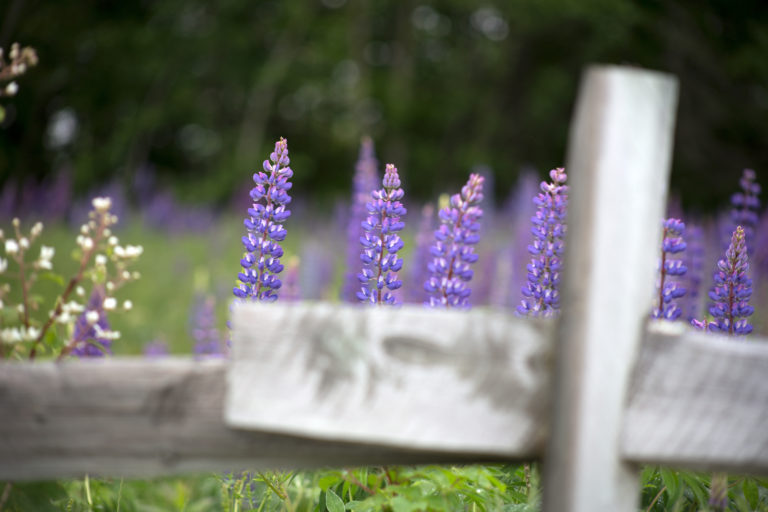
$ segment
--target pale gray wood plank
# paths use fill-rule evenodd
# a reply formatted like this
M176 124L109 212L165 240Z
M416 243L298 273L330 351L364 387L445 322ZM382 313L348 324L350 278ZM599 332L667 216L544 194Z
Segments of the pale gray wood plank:
M172 358L156 361L117 358L103 361L71 361L64 363L0 363L0 480L41 479L89 474L143 477L155 475L242 469L297 468L367 464L461 462L497 459L487 455L444 450L420 451L361 443L347 443L228 428L222 419L225 396L226 362ZM672 332L653 332L643 347L632 383L621 446L623 456L636 463L663 464L684 468L768 474L767 396L768 339L733 340L696 332L680 332L679 326ZM542 454L541 441L535 441L518 456L536 458ZM491 438L485 429L479 435L498 445L499 453L508 447L508 437ZM508 366L498 381L513 380L518 369ZM473 418L479 426L487 424L483 415ZM538 437L545 437L546 424L540 425ZM466 314L465 319L469 324L476 318ZM547 385L541 381L543 395ZM431 442L440 446L439 438Z
M659 464L701 470L730 471L740 473L768 474L768 339L730 338L686 329L680 324L662 323L651 328L636 368L622 439L622 449L625 456L639 463Z
M368 464L458 462L477 459L468 455L379 447L373 445L313 440L285 435L245 431L229 428L223 421L226 380L226 364L223 360L209 361L175 358L154 360L113 358L108 360L26 363L0 363L0 480L35 480L64 477L78 477L84 474L135 477L182 473L275 468L309 468L328 465L341 466Z
M630 68L609 66L589 68L583 79L570 134L566 169L571 187L562 285L561 316L556 345L557 361L552 431L545 460L543 512L635 511L639 497L639 471L621 459L619 438L630 375L640 343L643 324L648 315L668 179L677 91L676 80L668 75Z
M317 438L354 441L401 447L520 458L538 455L544 437L544 414L547 408L547 323L516 318L508 313L479 309L471 312L430 310L422 307L371 308L325 304L289 303L285 304L237 304L233 312L233 361L229 376L229 390L226 411L227 422L233 426L294 434Z

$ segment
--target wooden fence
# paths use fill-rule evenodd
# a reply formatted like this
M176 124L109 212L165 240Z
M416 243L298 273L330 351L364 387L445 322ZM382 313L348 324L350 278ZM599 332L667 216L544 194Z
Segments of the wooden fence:
M438 311L415 307L388 309L306 303L238 305L233 312L233 355L230 361L217 360L112 358L107 360L0 364L0 479L20 480L89 475L149 476L193 471L543 459L544 512L631 511L638 505L640 464L662 464L682 468L768 474L768 343L762 339L736 340L690 330L682 323L648 322L672 142L677 83L669 76L631 68L595 67L585 73L572 127L567 164L571 189L560 317L555 321L520 319L500 310Z

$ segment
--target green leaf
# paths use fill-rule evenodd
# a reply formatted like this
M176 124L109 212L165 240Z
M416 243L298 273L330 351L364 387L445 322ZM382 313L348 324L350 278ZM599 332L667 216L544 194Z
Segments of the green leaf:
M487 473L486 477L489 482L501 492L504 493L506 492L506 485L495 477Z
M684 472L680 472L679 474L681 481L690 487L697 501L698 506L703 508L708 504L709 492L708 487L702 478L694 473Z
M345 506L341 498L332 491L334 490L327 490L326 493L326 508L328 512L345 512Z
M393 512L411 512L418 509L421 504L413 502L402 496L397 496L391 500L390 504L392 508Z
M749 504L752 509L756 509L758 504L759 498L759 490L757 484L754 479L746 477L742 485L742 489L743 493Z
M42 280L46 280L51 281L62 287L66 286L66 281L62 276L52 272L39 273L38 278Z
M660 474L664 485L667 489L667 494L669 497L669 502L674 503L680 498L682 490L680 485L678 476L676 472L666 468L660 468Z
M319 479L317 484L320 489L325 492L331 487L335 485L340 481L340 476L332 474L331 475L327 475Z
M4 121L5 117L5 110L1 105L0 108L0 123L2 123Z

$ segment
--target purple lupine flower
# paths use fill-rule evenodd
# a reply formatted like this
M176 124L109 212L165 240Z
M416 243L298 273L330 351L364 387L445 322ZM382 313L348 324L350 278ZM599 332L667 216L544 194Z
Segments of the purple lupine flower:
M84 311L80 315L75 323L73 335L74 347L70 353L80 358L99 357L112 353L111 349L112 339L106 335L111 331L104 305L105 293L103 288L96 286L93 290Z
M379 181L378 170L378 163L375 156L373 141L368 137L362 139L358 158L353 179L353 190L347 218L346 230L347 238L346 269L348 269L341 291L341 299L348 302L357 302L356 292L359 286L357 274L354 270L359 264L360 253L359 246L362 233L361 223L367 218L367 203L370 198L371 191L376 189Z
M479 205L483 198L483 188L484 178L477 174L471 174L469 179L462 189L460 194L454 194L450 200L450 204L439 212L441 225L434 233L435 241L431 248L432 261L428 266L431 275L424 284L424 289L430 296L426 305L433 307L469 307L469 297L471 290L467 284L474 277L470 265L478 260L474 247L479 241L480 220L483 212Z
M534 200L538 210L531 219L533 225L531 229L534 239L528 250L533 257L527 267L527 282L522 288L523 299L517 309L518 314L528 316L540 316L547 317L555 315L559 310L559 288L562 252L564 248L564 238L566 230L567 196L568 187L565 183L568 177L563 167L550 170L551 183L541 182L540 191Z
M744 169L742 176L739 181L741 192L736 193L731 197L731 201L733 208L731 212L731 218L733 225L742 227L745 232L747 255L751 257L754 252L754 235L758 220L758 212L760 205L759 195L761 191L760 185L755 182L756 176L755 171L751 169Z
M144 347L143 352L144 355L149 358L154 358L163 357L169 355L167 343L161 340L156 340L146 344Z
M375 304L395 304L396 300L391 292L399 288L402 284L395 273L402 268L403 260L397 257L397 252L403 247L403 243L397 232L401 231L405 224L399 219L407 213L400 200L404 195L397 169L393 164L387 164L382 182L384 187L371 193L373 200L367 203L368 217L361 223L365 234L359 238L363 248L360 258L363 263L363 270L357 277L363 285L357 295L360 301Z
M250 193L254 205L248 211L249 217L243 221L249 233L241 238L247 252L241 260L242 271L237 275L241 283L232 290L235 296L242 299L249 298L262 301L273 301L277 299L276 291L281 287L281 281L276 277L283 269L280 259L284 252L279 243L284 240L287 233L282 224L292 213L285 207L292 200L287 192L292 185L288 180L294 175L289 165L290 161L288 156L287 141L282 138L275 145L275 150L270 155L270 159L263 162L264 172L258 172L253 175L255 186Z
M687 287L686 300L687 318L689 321L699 316L702 309L702 296L700 292L703 281L705 251L704 244L704 234L703 229L699 226L690 226L687 231L688 246L687 251L688 270L687 275Z
M683 313L676 300L684 296L687 290L674 278L680 278L686 273L687 268L682 259L677 259L672 256L679 254L687 248L683 236L686 226L680 219L671 218L664 220L660 268L660 277L657 302L651 313L652 318L671 320L676 320Z
M222 339L221 333L216 326L215 307L215 300L211 297L198 297L193 306L191 318L191 335L194 341L194 354L198 357L204 357L208 356L217 357L222 357L226 355L225 344Z
M739 225L734 232L731 241L724 258L718 261L717 268L713 275L714 286L708 295L713 302L709 309L710 314L714 317L714 321L710 322L707 327L710 332L722 332L732 335L746 335L752 331L752 327L746 320L755 310L748 304L752 291L752 280L746 275L749 267L746 247L745 230Z
M433 238L434 224L434 212L435 208L433 204L429 203L424 205L421 211L421 217L418 230L415 239L415 244L409 265L408 285L404 287L405 292L405 301L409 303L424 303L426 296L423 287L424 281L428 278L427 267L430 261L430 244Z
M710 494L708 504L713 512L724 512L728 506L728 482L727 475L723 473L716 473L712 475L710 486Z
M527 249L530 229L530 217L535 213L536 205L530 200L538 193L540 181L532 169L524 169L518 176L517 182L505 204L499 224L503 225L505 233L512 234L506 246L501 248L497 260L498 264L494 279L496 283L492 291L491 303L503 307L515 307L519 302L520 290L527 281L525 269L527 263L530 259L530 255Z
M299 257L294 256L289 258L286 265L283 291L281 296L284 301L289 301L293 302L301 300L301 291L299 281Z

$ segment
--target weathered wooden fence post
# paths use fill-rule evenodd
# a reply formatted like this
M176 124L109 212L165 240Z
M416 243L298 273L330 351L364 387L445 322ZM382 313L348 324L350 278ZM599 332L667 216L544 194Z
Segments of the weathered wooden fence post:
M628 386L648 315L654 280L654 268L667 189L677 92L676 80L669 75L623 67L594 67L585 72L571 130L567 166L571 188L561 300L562 315L559 323L556 346L557 367L554 373L554 405L551 436L545 456L544 477L544 512L635 511L639 494L639 472L621 459L620 438Z

